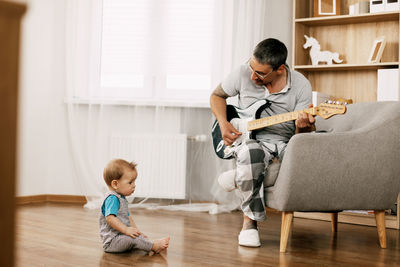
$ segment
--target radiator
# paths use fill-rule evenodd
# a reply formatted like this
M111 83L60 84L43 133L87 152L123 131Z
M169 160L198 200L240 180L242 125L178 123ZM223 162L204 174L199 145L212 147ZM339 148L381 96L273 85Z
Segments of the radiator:
M133 196L140 197L176 199L184 199L186 187L186 160L187 138L186 134L141 134L125 136L113 134L111 137L110 148L111 158L120 158L137 163L138 177L136 181L136 188Z

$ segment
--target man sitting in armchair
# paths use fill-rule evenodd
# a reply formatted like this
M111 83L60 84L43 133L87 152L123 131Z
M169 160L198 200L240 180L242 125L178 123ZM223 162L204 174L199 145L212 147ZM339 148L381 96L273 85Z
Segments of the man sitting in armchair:
M239 108L247 108L259 100L266 99L272 104L260 113L262 117L300 110L311 107L312 91L309 81L300 73L290 69L286 63L287 55L287 48L281 41L272 38L261 41L255 48L252 57L244 64L240 66L228 75L225 79L213 92L210 98L211 109L218 122L225 145L229 146L242 134L227 120L226 111L226 98L238 95L238 102ZM224 173L219 178L219 182L224 189L229 191L235 188L239 190L242 200L241 208L243 212L243 226L238 238L239 244L243 246L257 247L261 245L256 222L266 220L265 207L263 196L263 182L265 170L274 157L282 160L288 140L296 133L309 132L315 129L313 116L305 113L301 113L295 122L291 121L258 130L255 139L246 140L235 149L234 156L236 160L236 170ZM247 114L249 118L255 114Z

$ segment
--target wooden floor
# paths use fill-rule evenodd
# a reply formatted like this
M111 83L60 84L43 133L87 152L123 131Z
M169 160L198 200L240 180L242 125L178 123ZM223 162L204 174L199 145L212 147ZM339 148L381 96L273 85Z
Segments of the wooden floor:
M211 215L204 213L138 210L131 211L138 227L152 239L171 236L170 247L167 252L150 256L138 251L120 254L109 254L103 252L98 233L98 211L84 209L80 205L62 204L31 204L17 207L16 266L163 266L307 266L400 266L400 231L387 229L387 249L381 249L378 244L377 233L374 227L340 224L337 236L332 235L330 223L326 222L295 218L286 253L279 253L280 224L281 216L277 213L267 214L268 220L259 225L262 246L258 248L249 248L239 247L237 243L237 235L241 225L241 214L237 212L227 214Z

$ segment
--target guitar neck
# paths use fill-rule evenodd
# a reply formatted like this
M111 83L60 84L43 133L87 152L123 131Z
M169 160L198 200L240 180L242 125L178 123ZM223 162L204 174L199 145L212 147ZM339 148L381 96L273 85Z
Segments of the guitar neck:
M296 120L301 112L307 113L312 115L316 115L316 113L315 108L310 108L302 110L271 116L262 118L250 121L247 126L248 131L257 130L266 127L278 124L289 121Z

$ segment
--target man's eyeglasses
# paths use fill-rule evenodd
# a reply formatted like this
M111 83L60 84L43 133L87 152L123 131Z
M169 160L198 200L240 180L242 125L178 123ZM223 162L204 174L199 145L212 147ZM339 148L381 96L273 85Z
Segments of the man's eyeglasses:
M251 67L250 62L250 58L247 62L247 64L252 73L254 72L257 76L259 78L262 80L263 80L270 74L275 70L271 70L269 73L265 74L261 74L256 71Z

